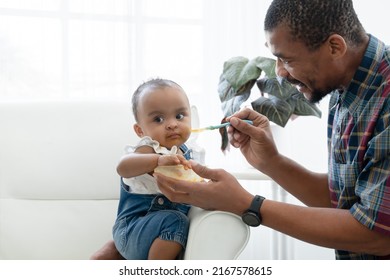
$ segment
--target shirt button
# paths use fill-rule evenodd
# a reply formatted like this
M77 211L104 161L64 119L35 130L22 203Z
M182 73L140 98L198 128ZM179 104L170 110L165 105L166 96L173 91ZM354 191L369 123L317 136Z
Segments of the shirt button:
M160 197L159 199L158 197L158 201L157 201L159 205L163 205L164 203L164 199Z

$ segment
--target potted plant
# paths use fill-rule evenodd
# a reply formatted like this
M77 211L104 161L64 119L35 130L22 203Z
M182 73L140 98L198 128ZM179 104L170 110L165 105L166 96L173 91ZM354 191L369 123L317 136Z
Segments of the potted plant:
M257 57L251 60L241 56L230 58L223 64L223 72L220 77L220 81L218 87L219 96L222 104L222 110L225 117L230 115L240 110L240 106L250 97L253 86L256 84L259 90L258 94L258 98L251 102L251 105L254 110L264 115L271 121L279 126L284 127L293 115L300 116L314 116L321 117L321 111L316 105L311 103L292 85L284 79L278 78L275 72L276 60L264 57ZM226 131L221 131L222 137L222 150L225 150L227 146ZM263 71L265 75L262 75Z
M253 109L262 114L268 117L269 120L282 127L285 126L292 115L303 116L314 116L321 117L321 112L317 106L309 102L297 89L284 79L280 79L275 72L275 66L276 60L263 57L258 57L251 60L241 56L229 59L224 64L218 88L219 96L222 103L222 108L225 117L239 110L241 105L250 97L252 88L256 84L259 90L259 95L257 99L251 103ZM261 77L262 71L266 75Z

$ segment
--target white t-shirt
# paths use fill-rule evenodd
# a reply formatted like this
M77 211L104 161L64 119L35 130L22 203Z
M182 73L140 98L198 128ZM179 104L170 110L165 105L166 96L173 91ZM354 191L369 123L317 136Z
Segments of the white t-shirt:
M133 193L144 194L153 194L162 193L159 189L155 178L147 173L142 175L134 177L128 178L123 178L123 182L129 187L129 191ZM149 136L144 136L146 137L142 137L136 146L132 146L128 145L125 148L126 153L131 153L135 151L139 147L144 146L148 146L152 148L158 154L164 154L162 155L171 154L177 154L179 149L175 146L173 146L170 151L166 148L161 146L159 142L150 138Z

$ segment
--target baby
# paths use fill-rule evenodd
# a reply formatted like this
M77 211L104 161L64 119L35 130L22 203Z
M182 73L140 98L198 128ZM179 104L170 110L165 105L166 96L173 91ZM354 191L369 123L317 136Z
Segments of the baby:
M171 202L159 191L156 181L152 175L155 167L171 165L183 165L185 170L191 167L187 160L191 158L191 151L185 143L189 139L191 132L191 111L188 98L183 89L173 81L162 79L154 79L139 85L132 98L133 112L136 122L134 129L140 140L138 144L127 148L127 152L121 159L116 169L121 178L121 191L117 217L113 230L113 234L115 245L121 255L126 259L176 259L186 245L189 225L189 221L187 216L190 206Z

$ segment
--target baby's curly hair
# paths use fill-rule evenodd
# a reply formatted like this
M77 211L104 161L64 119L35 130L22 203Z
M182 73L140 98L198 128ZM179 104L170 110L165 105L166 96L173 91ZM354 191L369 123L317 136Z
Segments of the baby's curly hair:
M140 84L133 94L132 99L132 108L134 117L137 122L138 122L138 110L137 110L140 97L144 90L149 89L160 89L168 87L176 87L184 91L180 85L175 82L171 80L159 78L154 78Z
M338 34L344 38L347 43L356 46L362 43L365 35L365 31L354 10L352 0L274 0L271 4L268 10L265 18L264 27L264 31L271 31L282 24L290 28L294 40L302 40L310 50L316 50L331 34Z

